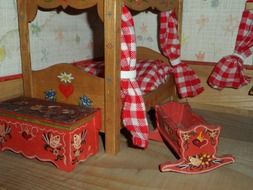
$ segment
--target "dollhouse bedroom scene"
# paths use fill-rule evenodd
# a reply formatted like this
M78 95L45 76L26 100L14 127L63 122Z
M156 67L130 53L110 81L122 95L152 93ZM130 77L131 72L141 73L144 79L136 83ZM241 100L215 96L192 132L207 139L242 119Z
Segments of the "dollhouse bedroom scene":
M252 189L253 185L253 19L253 0L79 0L0 0L0 190L47 189L89 189L93 190L112 189L119 190L192 189L196 190L209 189L222 189L227 190Z

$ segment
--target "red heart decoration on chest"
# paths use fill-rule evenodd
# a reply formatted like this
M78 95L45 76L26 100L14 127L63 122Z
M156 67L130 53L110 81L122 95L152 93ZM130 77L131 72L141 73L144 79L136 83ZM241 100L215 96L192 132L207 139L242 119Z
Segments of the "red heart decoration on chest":
M28 140L33 137L31 136L33 135L26 133L28 132L23 131L22 134L23 138L26 138L24 139Z
M61 85L60 83L58 87L60 91L67 99L74 91L74 88L72 84L65 84L61 83Z
M199 148L205 145L205 143L206 145L208 141L205 139L201 141L199 139L195 139L191 142L196 146L199 147Z

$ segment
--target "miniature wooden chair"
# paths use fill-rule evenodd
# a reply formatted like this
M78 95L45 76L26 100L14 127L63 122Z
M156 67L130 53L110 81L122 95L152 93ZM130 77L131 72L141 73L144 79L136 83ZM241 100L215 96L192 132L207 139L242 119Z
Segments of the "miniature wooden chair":
M178 156L180 158L174 163L168 161L159 165L162 172L168 171L172 171L181 173L194 174L206 172L213 170L226 164L234 162L235 160L231 155L225 155L220 157L216 156L218 142L218 138L220 133L221 127L207 124L203 118L192 112L191 107L187 104L180 103L174 102L169 102L163 105L156 106L155 111L156 109L157 128L155 132L151 133L150 138L154 140L165 140L168 144Z

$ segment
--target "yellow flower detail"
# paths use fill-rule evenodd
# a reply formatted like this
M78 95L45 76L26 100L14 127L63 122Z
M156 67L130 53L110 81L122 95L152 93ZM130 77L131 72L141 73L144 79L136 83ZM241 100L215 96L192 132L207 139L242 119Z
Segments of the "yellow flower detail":
M63 73L59 73L61 74L57 76L60 80L62 82L67 83L71 83L71 82L74 78L70 72L69 74L65 72L61 72Z
M1 62L5 59L6 55L6 51L5 48L1 47L0 50L0 62Z
M209 166L209 165L212 160L211 155L205 154L204 154L200 157L201 163L202 161L202 165L204 165Z

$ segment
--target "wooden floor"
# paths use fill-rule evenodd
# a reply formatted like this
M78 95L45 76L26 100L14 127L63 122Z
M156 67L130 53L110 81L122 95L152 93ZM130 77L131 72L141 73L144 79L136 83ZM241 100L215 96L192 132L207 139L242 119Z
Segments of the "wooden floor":
M136 149L128 147L125 138L122 136L121 145L121 151L115 156L105 154L100 140L100 152L86 161L79 164L73 172L67 173L56 168L53 164L36 160L30 160L22 156L9 151L1 152L0 157L0 190L98 190L167 190L171 189L182 190L246 190L253 189L253 121L251 116L247 118L223 114L213 112L209 112L202 110L194 110L203 116L210 123L218 123L222 124L221 136L217 155L227 154L231 154L236 158L236 162L232 164L224 166L214 171L208 173L195 175L189 175L169 172L165 173L161 173L158 168L159 164L168 160L172 161L176 159L169 149L162 143L151 141L149 146L146 150Z
M159 164L167 160L175 160L175 158L164 144L151 141L149 147L145 150L134 149L127 147L124 138L122 138L122 151L116 156L107 155L103 151L103 147L97 155L90 158L86 161L79 164L77 168L71 173L64 172L57 169L50 163L27 159L20 155L7 151L0 153L0 190L159 190L167 190L171 189L184 190L246 190L253 189L253 143L225 138L220 138L220 142L218 151L218 155L229 153L236 157L236 161L234 164L226 165L214 171L208 173L195 175L190 175L174 173L161 173L158 168Z

